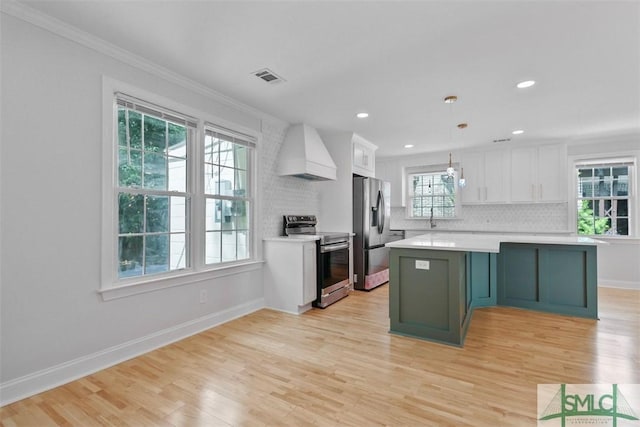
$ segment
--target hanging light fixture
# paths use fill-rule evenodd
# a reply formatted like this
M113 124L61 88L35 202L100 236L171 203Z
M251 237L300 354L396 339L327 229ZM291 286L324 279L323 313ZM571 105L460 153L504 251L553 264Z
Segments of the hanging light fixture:
M447 174L449 177L453 177L455 173L455 170L452 165L452 155L450 151L449 156L449 162L448 167L446 170Z
M449 156L449 162L448 166L446 170L447 176L452 180L455 176L455 170L452 163L452 154L450 151ZM458 98L454 95L451 95L444 98L444 103L448 104L452 104L456 102ZM458 184L461 188L466 185L466 181L464 177L463 171L461 168L461 174L459 179ZM460 123L456 125L460 130L464 129L469 125L466 123ZM450 144L451 142L451 128L449 134ZM450 106L450 111L452 114L452 109Z

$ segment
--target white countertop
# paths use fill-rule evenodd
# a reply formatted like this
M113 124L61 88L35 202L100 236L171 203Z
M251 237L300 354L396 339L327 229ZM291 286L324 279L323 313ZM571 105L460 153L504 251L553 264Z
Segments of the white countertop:
M474 234L519 234L542 235L572 235L576 230L551 230L545 231L521 229L520 230L514 229L500 229L496 228L490 229L468 228L464 229L448 228L444 227L434 228L436 229L426 228L405 228L404 231L407 232L426 234L432 233L441 234L451 233Z
M604 242L587 237L575 236L555 236L529 235L521 234L517 235L511 234L472 234L450 233L430 233L403 240L396 241L386 244L387 247L394 248L424 249L499 253L500 247L500 243L520 243L543 244L580 245L585 245L608 244Z
M293 237L286 236L282 236L263 238L263 241L276 241L281 242L298 243L302 243L306 242L319 240L321 236L313 235L301 235Z

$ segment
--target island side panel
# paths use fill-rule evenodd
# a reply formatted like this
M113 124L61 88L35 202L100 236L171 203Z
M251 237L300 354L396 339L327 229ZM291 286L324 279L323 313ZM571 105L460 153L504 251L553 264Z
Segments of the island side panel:
M390 248L390 332L399 334L457 345L462 344L470 316L467 315L466 260L466 253L462 252L396 248Z
M586 245L549 245L514 243L502 243L498 258L498 304L568 315L592 318L597 318L597 247Z
M468 289L471 293L470 307L485 307L497 305L497 254L485 252L469 252L467 258L467 263Z

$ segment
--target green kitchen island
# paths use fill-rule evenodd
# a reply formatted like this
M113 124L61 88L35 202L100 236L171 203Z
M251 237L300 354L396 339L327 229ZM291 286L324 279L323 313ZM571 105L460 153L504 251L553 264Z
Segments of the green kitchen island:
M423 235L386 244L390 249L389 305L391 333L462 346L473 308L501 305L597 319L597 245L602 242L583 237L519 235L436 233Z

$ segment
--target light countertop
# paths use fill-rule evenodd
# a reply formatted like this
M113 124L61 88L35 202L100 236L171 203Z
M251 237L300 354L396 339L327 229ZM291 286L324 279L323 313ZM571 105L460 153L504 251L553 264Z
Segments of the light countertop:
M480 229L476 228L460 229L451 229L443 227L433 229L429 228L426 229L422 228L417 228L413 229L409 228L404 228L405 232L425 234L434 233L438 234L449 233L476 234L519 234L542 235L570 235L574 233L574 230L553 230L545 231L521 229L522 230L512 229Z
M263 241L274 241L281 242L298 243L302 243L311 241L315 241L320 239L320 237L316 235L312 235L304 236L300 235L300 236L291 237L285 236L281 236L264 238Z
M543 244L578 245L587 245L608 244L605 242L586 237L577 236L545 235L507 234L472 234L450 233L429 233L407 239L397 241L386 244L387 247L393 248L424 249L498 253L500 249L500 243L520 243Z

